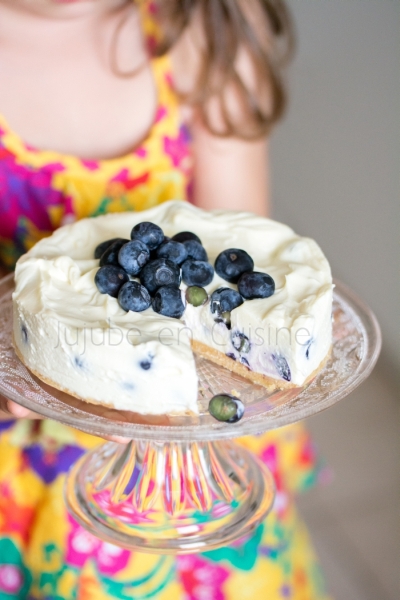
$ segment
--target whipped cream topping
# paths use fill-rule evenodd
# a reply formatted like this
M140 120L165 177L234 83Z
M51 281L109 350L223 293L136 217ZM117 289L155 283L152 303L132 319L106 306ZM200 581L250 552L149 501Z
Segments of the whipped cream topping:
M190 340L195 339L233 357L258 372L289 382L282 358L289 367L291 382L300 385L318 366L328 353L331 343L332 280L329 264L318 245L311 239L300 237L285 225L244 212L217 211L205 212L185 202L171 201L144 212L110 214L92 219L85 219L59 229L52 236L41 241L17 262L16 275L14 334L15 342L28 367L57 385L85 399L139 412L151 414L197 412L197 379ZM150 221L159 225L168 237L182 231L192 231L200 237L212 265L221 250L234 247L246 250L254 260L254 270L269 273L275 280L276 291L271 298L248 300L231 312L231 330L222 323L216 323L208 303L196 308L188 304L181 320L172 319L155 313L151 307L142 313L126 312L120 308L117 300L98 291L93 280L100 262L93 259L95 247L101 242L114 237L129 238L132 227L142 221ZM220 287L236 287L215 274L212 283L206 287L208 294ZM235 348L235 331L245 335L250 341L244 352Z

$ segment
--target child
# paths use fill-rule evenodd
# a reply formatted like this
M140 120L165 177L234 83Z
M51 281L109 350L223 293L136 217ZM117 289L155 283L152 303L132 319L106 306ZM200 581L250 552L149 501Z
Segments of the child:
M172 198L189 199L203 208L247 209L264 215L267 211L268 179L266 166L267 134L282 113L285 99L280 68L290 49L290 30L287 12L282 0L163 0L159 2L114 0L0 0L0 189L0 256L4 267L11 269L19 255L60 225L84 217L125 210L142 210ZM0 450L0 598L79 600L121 598L170 600L324 599L318 566L292 502L293 491L310 484L315 477L314 459L308 436L300 426L241 441L265 460L275 476L278 492L275 510L250 538L239 544L201 555L178 557L156 556L130 552L99 541L81 528L64 510L62 491L66 470L88 448L98 443L98 439L50 421L18 420L14 417L35 417L17 405L2 399Z

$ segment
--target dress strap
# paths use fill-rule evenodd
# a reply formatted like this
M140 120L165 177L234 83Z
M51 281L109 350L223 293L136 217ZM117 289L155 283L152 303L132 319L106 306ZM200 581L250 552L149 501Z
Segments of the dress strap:
M156 19L157 7L153 0L135 0L139 10L142 23L142 27L147 47L149 48L150 52L154 49L156 43L160 40L162 33L160 26Z
M160 57L151 58L153 74L159 97L159 102L171 108L179 104L177 96L173 84L172 67L169 55L165 55ZM151 55L157 41L160 39L162 34L159 22L156 20L157 7L154 0L137 0L137 5L139 10L142 23L142 29L146 45Z

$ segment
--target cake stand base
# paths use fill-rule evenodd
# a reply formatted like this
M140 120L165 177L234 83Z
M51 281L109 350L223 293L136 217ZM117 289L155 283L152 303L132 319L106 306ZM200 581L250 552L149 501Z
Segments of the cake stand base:
M251 533L267 515L273 504L275 488L271 473L259 459L232 441L200 442L174 442L132 441L126 446L109 442L89 452L76 464L66 480L65 495L68 509L80 524L97 536L112 543L133 550L154 553L183 554L215 549L228 544Z
M256 385L204 359L196 358L196 366L199 379L198 415L168 415L152 417L83 402L40 381L20 362L14 351L12 341L12 307L13 275L0 280L0 393L27 408L49 418L98 436L120 436L134 440L126 446L108 443L84 456L67 477L66 498L69 509L80 523L98 537L118 545L143 552L164 553L189 553L209 550L228 544L251 533L267 514L273 503L274 491L272 476L257 458L230 440L234 438L280 428L315 414L332 406L352 391L369 375L379 355L381 342L379 326L373 313L349 290L337 281L334 292L333 313L333 344L330 360L307 387L269 393L264 387ZM246 409L242 419L234 425L217 421L208 412L209 399L222 392L234 393L244 402Z

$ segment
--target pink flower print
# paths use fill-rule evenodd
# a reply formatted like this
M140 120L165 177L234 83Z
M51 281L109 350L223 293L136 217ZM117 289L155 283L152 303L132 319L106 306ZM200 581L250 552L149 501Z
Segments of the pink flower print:
M66 562L70 565L78 568L82 568L88 559L94 560L100 573L107 575L114 575L126 567L130 555L129 551L106 542L102 541L84 529L70 516L68 518L71 527L67 542Z
M150 176L149 171L137 177L131 177L129 170L125 168L120 171L108 182L106 190L106 197L109 199L115 199L124 198L127 192L128 191L133 189L138 186L145 184L149 180Z
M177 556L177 572L186 593L185 600L225 600L225 595L222 588L224 583L229 575L229 571L218 564L212 563L196 555Z
M71 215L75 216L75 211L72 196L65 196L64 199L64 216Z
M173 138L164 135L164 151L171 159L174 166L179 168L188 173L191 169L191 162L189 148L190 137L187 128L182 126L177 137Z
M155 123L157 123L161 121L167 114L167 108L164 106L159 106L155 117Z
M148 172L147 172L140 176L134 178L130 176L129 170L125 168L120 171L111 179L110 186L116 183L122 183L125 190L130 190L134 188L139 185L143 184L147 182L150 176Z
M8 594L16 594L20 591L23 584L23 576L21 572L16 565L9 564L0 565L0 590Z
M91 534L82 528L76 522L69 518L69 521L71 525L71 530L68 536L66 560L68 564L79 568L83 567L88 559L96 554L101 542Z
M158 11L158 8L155 2L150 2L148 5L148 12L153 15L156 15Z
M25 145L26 150L33 153L37 153L38 151L38 149L34 146L31 145L27 143L23 144Z
M165 73L165 80L168 85L172 88L174 87L174 83L172 73L169 71Z
M151 55L154 53L157 47L157 39L153 35L150 35L146 36L146 45Z
M84 167L90 171L95 171L99 169L99 163L98 161L90 160L86 160L82 159L81 162Z
M278 472L278 464L277 449L275 445L268 445L263 451L260 456L261 460L263 461L274 476L275 477Z
M141 147L139 147L135 150L135 154L140 158L146 158L147 154L148 154L146 148L145 149L142 145Z
M138 512L134 507L131 501L129 500L117 504L112 502L109 490L105 490L96 494L95 499L105 514L111 517L117 517L126 523L135 524L147 523L153 521L151 516L153 512L151 509L143 512Z
M106 575L112 575L120 571L125 568L129 560L130 552L124 549L107 542L102 542L99 548L97 558L98 566L100 572Z
M281 516L285 513L289 502L288 495L284 488L281 471L279 464L277 448L275 445L268 445L263 451L260 456L261 460L267 465L273 476L276 488L276 492L273 509Z
M65 168L59 163L50 164L38 169L16 163L16 158L3 148L0 148L0 194L2 201L0 207L0 235L6 238L13 239L15 243L21 242L21 251L25 250L23 242L19 239L19 234L24 237L26 231L18 232L18 225L21 214L40 231L47 232L53 230L47 207L63 205L64 197L60 191L52 188L52 179L54 174L61 171Z

